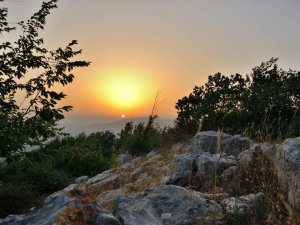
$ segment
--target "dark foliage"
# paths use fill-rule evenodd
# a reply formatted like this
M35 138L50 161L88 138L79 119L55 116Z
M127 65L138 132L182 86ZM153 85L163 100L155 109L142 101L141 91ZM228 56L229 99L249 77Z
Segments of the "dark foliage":
M210 75L206 84L200 87L195 86L192 93L178 100L176 104L177 113L176 126L185 133L190 134L195 134L198 129L200 122L202 117L202 130L216 130L220 127L224 132L233 133L244 133L255 139L271 139L280 138L288 136L300 136L299 124L300 120L299 114L300 94L299 84L300 82L300 71L278 69L277 59L272 59L254 68L250 75L243 76L239 74L232 75L228 77L218 73L214 75Z
M90 62L71 60L77 55L81 54L81 50L74 50L73 48L77 43L74 39L64 48L60 48L50 51L43 46L44 42L38 33L43 30L46 22L46 18L52 9L57 7L57 0L53 0L43 3L41 9L25 22L19 22L17 28L21 29L21 33L15 42L0 42L0 149L0 156L6 157L9 161L11 156L23 150L25 145L38 145L49 138L54 136L59 131L56 126L58 121L64 118L63 113L70 110L72 106L57 106L57 103L67 96L62 92L56 92L53 88L55 84L66 85L73 81L74 77L72 72L74 68L88 66ZM0 12L0 35L2 36L17 29L8 25L7 20L7 9L1 7ZM17 96L24 96L23 101L17 101Z

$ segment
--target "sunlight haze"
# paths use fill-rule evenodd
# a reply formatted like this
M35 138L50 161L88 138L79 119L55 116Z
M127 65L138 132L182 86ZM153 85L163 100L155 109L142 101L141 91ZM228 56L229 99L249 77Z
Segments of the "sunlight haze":
M228 75L235 73L245 74L250 73L252 68L273 57L279 57L279 66L285 68L299 69L300 55L300 32L298 27L300 22L300 0L250 0L246 1L236 0L119 0L62 0L58 2L59 9L53 9L48 17L45 29L42 33L47 47L53 49L64 46L70 41L74 39L78 40L78 48L83 49L83 53L80 58L92 62L90 67L76 71L76 78L72 84L62 89L68 96L64 102L74 106L73 111L67 114L67 119L72 117L77 118L82 115L91 117L100 116L105 121L109 118L120 119L120 115L124 115L128 118L132 117L147 116L151 111L156 92L161 91L158 114L162 117L176 118L175 104L179 98L189 94L195 85L203 85L207 80L208 75L218 72ZM8 7L9 21L14 22L27 19L41 6L43 0L31 0L29 1L7 1L0 4Z

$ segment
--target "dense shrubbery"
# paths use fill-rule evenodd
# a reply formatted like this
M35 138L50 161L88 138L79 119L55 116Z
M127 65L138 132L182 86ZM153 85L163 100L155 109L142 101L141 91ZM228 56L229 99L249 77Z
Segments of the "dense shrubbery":
M75 137L65 136L67 137L58 137L36 150L16 155L10 159L14 161L0 163L0 203L0 216L2 217L12 213L20 213L34 205L38 204L42 197L65 187L73 181L77 176L87 175L90 177L110 168L112 164L113 158L116 154L122 153L127 151L134 155L143 155L157 147L161 143L163 131L159 128L154 126L153 122L155 118L150 117L149 121L147 125L140 123L135 126L131 122L126 124L124 128L120 133L118 138L113 133L109 131L93 133L87 136L83 133ZM19 199L19 203L15 203L9 206L5 202L8 197L3 193L7 192L14 199ZM24 192L18 191L20 188L24 188Z
M300 114L299 110L300 98L300 91L299 87L300 79L300 72L296 71L279 69L276 63L277 59L272 59L267 62L255 67L250 75L243 76L239 74L232 75L228 77L219 73L209 76L207 83L201 87L195 86L192 93L178 100L176 107L178 114L176 122L178 128L188 134L195 134L199 127L200 120L202 117L202 129L207 130L216 130L220 127L224 132L233 133L243 133L255 139L271 139L282 138L288 136L300 136L300 131L299 127L300 121Z
M162 131L161 129L157 127L153 127L153 125L151 124L145 125L144 123L140 123L135 126L133 126L132 122L130 122L125 125L125 128L121 131L120 136L117 143L119 151L120 152L128 152L133 155L135 156L145 154L157 147L159 146L162 138Z

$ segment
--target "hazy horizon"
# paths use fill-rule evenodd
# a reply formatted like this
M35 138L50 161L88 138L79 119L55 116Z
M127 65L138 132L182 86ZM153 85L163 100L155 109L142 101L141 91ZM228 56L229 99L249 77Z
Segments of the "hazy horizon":
M300 20L300 1L292 0L253 0L249 1L231 0L224 1L214 0L153 0L149 1L145 0L91 0L87 1L77 0L59 0L57 9L53 9L47 19L45 30L40 33L44 39L46 48L51 49L64 46L74 39L78 40L78 49L82 49L84 53L78 58L93 62L90 67L75 71L76 76L74 82L67 86L60 89L68 95L63 104L74 106L74 110L66 115L66 120L88 121L92 119L110 122L113 119L121 118L123 114L129 117L147 116L151 111L157 89L161 92L158 115L162 117L176 118L175 102L190 93L195 85L201 86L206 82L209 75L219 72L225 75L237 73L244 75L251 72L252 68L273 57L279 57L278 66L286 69L290 68L300 70L300 47L298 43L300 38L300 31L298 27ZM18 21L27 19L40 8L43 0L31 0L29 1L6 1L0 2L0 6L8 6L8 21L13 24ZM11 42L15 36L1 37ZM100 115L100 119L94 115Z

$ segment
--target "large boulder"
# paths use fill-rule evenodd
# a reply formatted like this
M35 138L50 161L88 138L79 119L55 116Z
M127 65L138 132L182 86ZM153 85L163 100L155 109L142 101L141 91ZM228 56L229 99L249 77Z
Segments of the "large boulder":
M42 208L36 209L31 211L27 214L21 215L11 215L1 220L0 218L0 224L5 225L33 225L38 224L42 225L65 224L71 225L84 224L96 224L96 220L103 221L110 221L112 225L118 225L118 220L108 213L103 211L95 204L95 200L92 194L88 190L75 188L75 185L70 185L70 186L47 197Z
M225 170L232 166L235 166L236 164L234 157L228 157L225 155L211 154L207 152L206 152L197 156L195 160L195 166L197 173L197 177L202 188L206 188L210 186L213 184L215 176L220 174Z
M291 139L286 139L282 145L275 148L269 148L268 150L273 152L271 159L278 174L278 179L279 183L286 194L289 202L297 212L298 216L300 216L300 138L289 138ZM269 155L272 155L268 151L264 151Z
M208 152L201 152L200 154L188 153L175 156L175 163L174 174L169 180L166 184L172 184L182 186L186 186L191 185L203 188L207 188L213 183L215 175L221 175L223 171L232 166L236 166L236 161L234 156L228 156L225 154L211 154Z
M243 151L239 154L237 158L238 162L238 165L245 170L251 170L254 165L255 167L255 165L257 158L261 153L261 146L258 144L254 144L250 149Z
M195 153L208 152L212 154L221 153L219 152L225 153L228 155L236 155L242 151L250 148L251 142L248 138L242 137L239 135L232 136L224 133L219 133L215 131L202 131L204 132L200 132L192 139L192 143L190 148L189 151Z
M139 224L148 225L179 225L202 224L213 224L222 218L222 209L220 205L209 199L202 193L172 185L159 185L147 190L140 194L121 197L114 202L113 213L124 225L141 225Z

